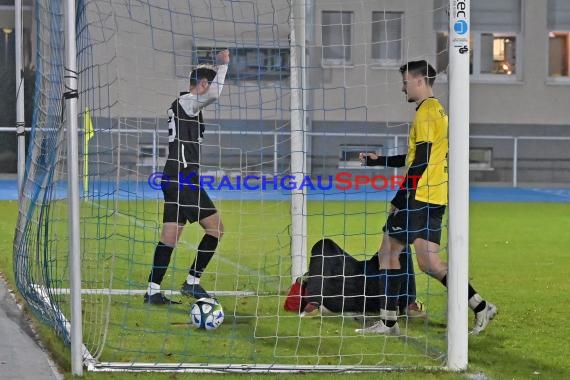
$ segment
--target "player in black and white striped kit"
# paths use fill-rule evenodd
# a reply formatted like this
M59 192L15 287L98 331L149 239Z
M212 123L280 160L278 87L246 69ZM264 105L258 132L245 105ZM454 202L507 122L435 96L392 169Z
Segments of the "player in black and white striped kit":
M205 233L198 246L197 254L181 289L183 295L196 298L209 297L209 295L200 284L201 275L213 256L224 231L220 216L207 193L199 187L200 149L204 128L202 109L216 101L222 92L230 58L228 49L217 54L216 59L219 64L216 70L204 67L199 67L191 71L189 92L183 94L174 101L168 111L169 143L169 154L163 172L165 176L162 182L164 200L163 227L160 240L155 249L152 268L148 279L149 283L143 302L157 305L179 303L168 298L161 292L160 286L168 267L174 249L186 223L199 222Z

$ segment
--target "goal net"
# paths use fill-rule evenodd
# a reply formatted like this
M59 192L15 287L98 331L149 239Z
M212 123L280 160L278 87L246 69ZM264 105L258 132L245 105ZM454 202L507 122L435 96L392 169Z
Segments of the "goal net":
M414 289L409 285L401 293L424 303L426 318L399 317L401 336L362 335L354 331L378 317L375 313L341 312L305 318L282 307L293 280L307 270L313 244L326 237L333 240L358 261L369 260L377 252L394 188L393 180L405 173L399 169L361 168L358 153L403 154L407 151L407 135L414 108L401 92L402 80L398 67L410 60L426 59L440 72L434 90L444 106L447 102L447 1L401 0L192 0L83 0L77 2L78 116L80 128L80 187L81 272L84 360L91 370L251 371L358 370L442 366L446 359L446 292L442 286L417 270ZM35 13L37 37L35 109L14 251L17 285L34 312L68 342L70 321L67 174L64 109L65 105L65 59L63 6L60 1L37 0ZM181 92L189 91L188 73L199 65L216 65L215 55L228 48L230 61L221 96L203 111L205 131L201 145L200 173L223 221L226 231L200 283L220 301L226 321L213 332L194 327L190 320L191 301L179 293L204 232L198 223L186 224L161 286L165 296L183 303L174 305L150 305L143 302L156 245L162 236L163 200L160 178L169 151L168 108Z

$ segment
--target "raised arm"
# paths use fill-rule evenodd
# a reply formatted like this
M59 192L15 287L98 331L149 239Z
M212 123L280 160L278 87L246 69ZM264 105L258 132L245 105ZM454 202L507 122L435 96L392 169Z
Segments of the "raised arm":
M218 66L216 71L216 75L212 81L210 86L208 90L205 94L197 96L196 108L194 109L194 113L198 113L202 109L209 105L218 100L222 92L228 68L230 58L228 50L223 50L217 54L216 59Z

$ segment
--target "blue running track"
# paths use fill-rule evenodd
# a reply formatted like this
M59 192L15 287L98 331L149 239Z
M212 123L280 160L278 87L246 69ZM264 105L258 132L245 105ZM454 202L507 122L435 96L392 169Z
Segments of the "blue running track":
M470 189L470 200L488 202L570 202L570 188L521 188L499 187L481 187L477 186ZM152 189L147 182L123 181L118 183L103 181L90 183L90 191L89 196L126 200L143 199L162 199L161 191ZM370 187L362 187L358 191L353 189L345 191L335 189L325 190L309 190L309 200L335 200L339 201L390 200L395 192L389 191L376 191ZM291 193L283 190L256 190L252 191L223 189L225 190L207 190L212 199L243 200L286 200ZM0 200L17 200L17 180L0 180ZM60 182L55 190L57 198L65 198L66 190L66 182Z

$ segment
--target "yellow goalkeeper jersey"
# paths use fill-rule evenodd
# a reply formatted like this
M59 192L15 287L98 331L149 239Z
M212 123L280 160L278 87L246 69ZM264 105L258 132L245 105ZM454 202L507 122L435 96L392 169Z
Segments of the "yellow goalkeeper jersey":
M448 117L443 107L437 98L427 98L417 108L410 132L409 139L408 152L406 158L406 163L409 168L414 161L416 153L416 144L424 142L431 143L431 149L427 166L417 184L415 196L416 200L428 203L442 205L446 205L448 201L448 166L447 162L448 148Z

